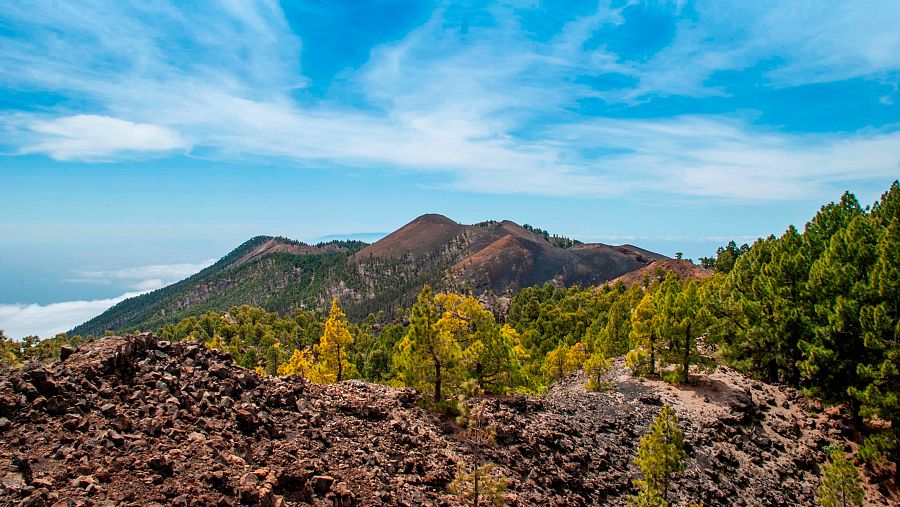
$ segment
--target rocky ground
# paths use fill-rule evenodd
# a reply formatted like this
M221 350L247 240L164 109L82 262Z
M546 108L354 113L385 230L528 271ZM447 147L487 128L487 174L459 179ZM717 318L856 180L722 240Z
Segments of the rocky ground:
M640 438L664 403L672 404L682 420L688 456L687 471L675 483L672 498L679 506L690 500L712 505L813 505L823 447L828 441L851 445L850 425L831 411L812 413L810 403L793 390L752 382L723 367L685 388L632 378L619 362L609 376L611 389L597 393L585 392L578 374L554 385L546 397L484 398L485 414L496 429L496 445L483 451L473 447L454 422L418 408L418 393L353 381L335 385L316 385L300 379L263 378L233 365L227 356L190 344L168 344L146 334L129 337L109 337L65 353L65 360L49 366L35 365L0 375L0 505L427 505L462 505L446 491L460 461L491 460L508 479L507 505L623 505L638 471L632 462ZM867 475L867 502L872 505L896 505L900 500L889 483L877 483Z

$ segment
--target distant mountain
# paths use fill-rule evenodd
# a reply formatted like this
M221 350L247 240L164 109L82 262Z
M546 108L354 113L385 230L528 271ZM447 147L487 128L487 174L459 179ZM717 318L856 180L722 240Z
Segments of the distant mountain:
M662 280L665 276L667 272L674 272L681 280L700 279L708 278L713 275L713 271L704 268L686 260L680 260L665 258L653 262L637 270L625 274L607 282L610 285L614 285L620 282L626 285L648 281Z
M599 284L642 268L666 257L629 245L582 244L508 221L463 225L441 215L427 213L371 245L357 241L337 241L311 245L283 238L262 236L251 239L211 266L176 284L123 301L97 317L73 329L70 333L99 335L109 328L119 331L147 330L210 310L223 311L234 305L248 304L283 313L299 308L322 309L332 297L339 296L348 315L359 318L371 313L383 312L389 316L397 309L411 305L422 285L428 282L438 289L455 289L479 296L511 294L525 287L550 282L563 286Z

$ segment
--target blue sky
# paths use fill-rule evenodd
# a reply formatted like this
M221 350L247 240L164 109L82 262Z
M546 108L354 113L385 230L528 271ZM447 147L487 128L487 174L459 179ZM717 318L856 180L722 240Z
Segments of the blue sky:
M383 0L343 2L117 2L4 3L0 10L0 326L14 336L67 329L127 295L175 282L257 234L283 235L307 241L354 234L376 237L426 212L438 212L462 222L507 218L589 241L636 244L668 254L706 255L732 237L744 242L803 222L847 188L871 203L900 172L900 2L734 2L408 2Z

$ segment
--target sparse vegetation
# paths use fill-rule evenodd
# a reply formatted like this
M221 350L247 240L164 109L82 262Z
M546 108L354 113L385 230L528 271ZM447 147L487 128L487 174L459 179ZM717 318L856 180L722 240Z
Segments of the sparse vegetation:
M42 362L50 362L58 359L62 348L68 346L76 346L83 343L87 340L79 335L70 337L65 333L58 334L51 338L43 339L37 336L27 336L20 341L12 340L5 335L4 331L0 329L0 368L10 368L19 366L24 363L33 361Z
M462 385L469 381L475 382L481 390L491 393L501 393L521 385L520 364L523 352L516 333L510 328L497 324L492 314L486 310L474 298L445 293L434 295L426 285L412 309L409 329L397 345L393 363L398 383L419 389L437 403L459 393Z
M534 233L542 236L553 245L560 248L569 248L577 245L584 244L580 241L553 234L552 235L546 230L534 227L528 224L523 224L522 227Z
M19 345L5 335L4 331L0 329L0 368L10 368L18 365L19 361L18 355Z
M671 482L678 473L684 470L684 437L678 426L678 418L671 406L665 405L648 432L641 440L638 453L635 462L641 470L642 479L635 481L634 485L639 492L630 498L629 504L633 506L668 506L668 493Z
M552 234L546 230L534 227L528 224L523 224L521 227L543 238L554 246L561 248L570 248L570 247L583 244L581 241L554 234ZM485 228L492 227L501 223L496 220L487 220L474 224L475 226Z
M463 462L458 463L457 470L454 479L448 487L450 492L467 501L471 501L471 506L488 505L500 507L505 504L504 495L507 485L507 479L501 475L494 464L486 461L484 457L484 449L495 444L495 430L486 417L483 401L476 399L481 393L476 383L470 381L463 386L463 392L458 396L457 407L459 414L456 421L464 428L463 436L474 449L475 462L471 467Z
M859 470L846 456L843 450L838 448L829 448L828 453L828 460L822 469L822 477L820 485L817 491L817 497L819 504L823 507L850 507L863 505L864 493L862 488Z

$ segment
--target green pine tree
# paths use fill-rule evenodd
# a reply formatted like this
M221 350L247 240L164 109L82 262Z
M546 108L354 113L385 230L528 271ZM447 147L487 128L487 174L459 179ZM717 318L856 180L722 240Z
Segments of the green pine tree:
M823 507L847 507L863 505L864 492L862 488L859 470L851 461L847 459L844 452L839 449L831 450L828 461L823 467L820 485L817 492L819 504Z
M872 270L869 287L871 302L860 307L860 324L863 342L869 353L869 362L858 365L857 371L865 387L851 387L851 393L860 403L860 414L865 417L878 417L890 422L895 434L900 426L900 353L900 220L894 219L882 237L878 249L878 259Z
M354 341L347 321L339 303L339 299L335 297L332 301L328 319L325 324L324 330L319 342L314 348L318 361L315 370L316 381L324 383L340 382L357 374L355 366L349 362L347 349Z
M870 215L875 219L885 228L889 227L890 223L894 220L900 220L900 183L896 179L888 190L884 193L879 201L874 204Z
M639 375L647 373L656 374L657 356L659 345L659 332L660 318L655 305L655 296L648 290L631 314L631 330L629 334L631 349L626 356L626 365Z
M461 434L474 450L475 462L473 466L468 466L462 461L458 463L456 475L448 487L449 491L463 499L472 502L473 507L488 505L499 507L504 506L504 496L507 486L507 479L502 475L494 464L487 461L484 451L495 444L496 431L486 413L485 400L479 398L482 393L475 381L468 381L463 386L463 393L458 396L457 407L459 414L456 422L465 429Z
M425 284L412 309L409 328L406 335L398 344L398 350L394 357L394 363L400 382L409 387L414 387L425 393L430 394L435 403L443 401L445 384L455 372L462 353L459 345L451 334L439 328L438 322L441 318L441 311L429 286Z
M11 339L7 338L3 330L0 328L0 369L13 367L18 365L19 361L17 353L19 349L18 345Z
M689 382L690 365L710 366L711 362L699 353L697 339L709 325L709 311L701 304L697 280L691 280L677 290L672 290L663 297L661 310L662 318L661 335L665 337L668 345L663 354L663 359L667 365L675 365L676 369L665 372L664 377L681 382Z
M683 435L678 426L678 418L671 406L665 405L647 433L642 437L635 462L641 471L642 479L634 482L639 492L630 498L630 506L666 506L668 501L668 493L671 482L677 474L684 470L685 466L683 461L685 456Z
M833 202L822 207L815 217L807 223L803 234L804 246L807 250L807 257L814 260L819 258L828 247L832 236L847 227L853 219L863 214L863 210L855 196L849 192L845 192L837 203Z
M799 362L801 373L810 384L810 391L829 401L850 402L854 404L857 400L849 398L848 388L860 389L862 385L856 365L868 363L870 358L862 337L860 317L861 308L871 301L869 286L870 274L878 258L877 248L879 241L880 231L870 216L860 215L853 219L847 227L838 231L831 237L828 247L810 270L809 289L816 297L815 308L818 319L814 335L809 341L803 340L799 343L804 358Z

